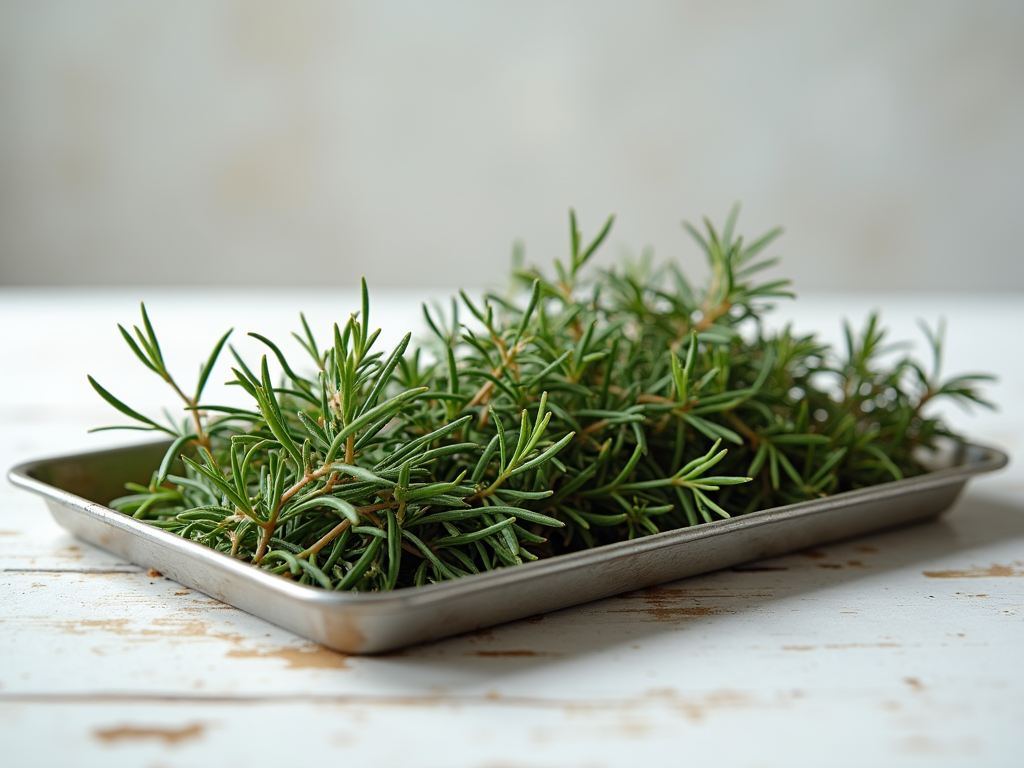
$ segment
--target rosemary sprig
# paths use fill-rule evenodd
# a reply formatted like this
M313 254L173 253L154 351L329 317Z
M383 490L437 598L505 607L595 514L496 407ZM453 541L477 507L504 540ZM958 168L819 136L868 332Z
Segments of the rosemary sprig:
M143 328L120 332L139 361L166 381L184 403L184 420L164 425L138 412L89 377L96 392L143 430L164 432L173 440L148 486L128 485L129 494L110 503L120 511L302 583L342 590L385 590L434 582L914 475L924 471L914 455L952 432L924 409L939 398L989 405L976 390L984 374L941 379L942 330L924 329L935 359L929 369L907 356L886 364L885 334L874 314L859 334L846 327L846 349L836 352L809 335L767 330L762 320L774 300L790 296L788 280L759 281L759 272L776 261L762 257L778 229L748 243L734 234L738 208L734 208L720 233L706 220L703 233L686 225L705 253L711 269L707 285L696 288L673 263L654 268L649 260L601 271L586 281L584 269L611 229L612 219L587 243L570 214L570 258L555 262L553 276L533 267L515 271L512 297L489 294L476 301L462 292L448 313L424 311L433 338L416 348L408 335L387 355L374 349L379 331L370 332L368 292L364 281L361 308L321 347L303 316L296 339L311 361L306 368L292 364L277 344L255 332L283 373L275 380L266 357L251 368L232 347L234 381L253 401L249 409L201 402L208 378L231 332L220 338L201 370L193 395L186 394L167 370L155 332L143 306Z

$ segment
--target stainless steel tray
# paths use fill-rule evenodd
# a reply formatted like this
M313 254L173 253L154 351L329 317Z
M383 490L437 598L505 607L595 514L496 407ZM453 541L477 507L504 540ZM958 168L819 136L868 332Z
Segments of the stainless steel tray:
M176 581L337 650L350 653L376 653L484 627L758 559L936 517L953 503L970 476L1003 468L1009 458L999 450L976 445L960 445L941 458L940 468L921 476L678 530L433 585L387 593L350 594L300 585L107 508L104 504L122 493L124 481L146 482L166 449L166 443L29 462L10 470L9 479L16 485L43 496L57 522L77 536L144 567L152 567Z

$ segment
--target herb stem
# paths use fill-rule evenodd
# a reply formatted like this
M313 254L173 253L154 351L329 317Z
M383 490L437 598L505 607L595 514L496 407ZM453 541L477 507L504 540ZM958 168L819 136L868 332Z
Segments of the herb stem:
M847 326L844 350L763 322L769 300L788 295L786 280L760 281L761 254L779 230L749 242L734 235L736 208L720 233L707 221L705 234L685 224L707 256L710 277L701 285L692 285L675 265L656 266L651 259L598 271L588 279L580 271L610 230L612 219L587 246L571 213L571 259L555 261L553 276L533 267L515 271L521 290L475 303L462 291L441 323L425 315L437 338L434 348L410 346L411 333L387 355L372 349L379 333L368 328L369 292L363 282L361 307L333 329L330 345L319 348L304 316L297 340L315 364L311 374L292 364L272 340L254 333L273 352L252 368L235 352L235 382L254 401L248 410L199 402L227 335L222 336L201 371L194 396L187 396L167 370L155 333L143 306L143 328L119 329L136 358L164 380L190 411L195 435L187 420L165 426L138 412L89 377L99 396L142 428L176 437L147 485L127 484L128 494L110 503L117 510L265 569L327 588L367 591L410 587L692 525L925 472L915 453L955 434L924 410L936 397L986 405L977 390L985 375L939 379L943 332L925 329L935 365L885 358L884 331L873 314L859 335ZM180 453L191 439L202 461ZM269 364L279 365L283 382L275 387ZM460 322L462 306L473 316Z

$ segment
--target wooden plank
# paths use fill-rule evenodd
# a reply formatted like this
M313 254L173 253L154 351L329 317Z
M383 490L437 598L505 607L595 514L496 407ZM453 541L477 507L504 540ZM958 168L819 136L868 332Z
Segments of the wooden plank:
M141 700L36 703L16 705L0 703L0 721L7 755L31 756L31 766L61 766L73 754L76 765L134 766L238 766L288 764L295 761L388 767L459 768L463 766L611 766L653 764L764 766L821 765L950 766L1015 764L1019 755L1020 697L1006 692L968 700L897 681L866 693L837 689L808 692L790 688L769 692L723 687L672 693L656 685L637 697L593 702L573 698L543 702L492 695L451 700L405 697L374 701L345 699L277 702L258 700L237 703L209 702L199 699L172 702ZM843 712L843 729L836 729L835 712Z
M1017 461L1003 474L976 482L952 514L941 522L878 535L625 595L394 654L364 659L339 655L69 537L54 524L39 500L5 484L0 489L0 741L15 764L220 765L329 757L374 765L603 765L683 759L696 764L777 765L837 765L1012 765L1024 746L1024 666L1019 663L1024 605L1024 463ZM19 375L0 377L0 464L133 441L131 433L85 434L109 415L83 381L86 370L116 380L134 365L120 349L113 322L131 322L137 309L129 294L37 294L20 303L1 290L0 319L6 328L34 328L34 334L0 334L0 359L18 361ZM1024 329L1024 301L946 302L934 298L896 297L895 323L906 333L917 316L950 315L949 371L997 369L1000 414L954 418L970 433L1024 456L1024 374L993 327ZM327 294L292 297L294 307L257 318L250 295L242 292L205 316L211 302L195 292L168 292L156 297L171 347L203 318L218 328L231 323L286 338L300 307L328 318L339 302ZM837 310L859 318L873 299L803 302L798 328L837 326ZM416 321L417 304L384 298L375 316L397 326ZM166 401L160 387L136 370L125 379L147 406ZM58 361L38 355L39 338L66 338L67 357ZM66 368L82 373L70 381L57 375Z
M312 680L331 679L333 692L349 695L483 695L491 689L512 697L561 698L567 689L584 698L635 696L658 681L672 688L746 687L754 680L765 690L836 685L859 689L911 677L932 685L964 686L985 680L993 686L1024 683L1024 666L1013 663L1019 648L1019 616L1024 600L1024 518L1005 504L970 497L949 520L836 545L629 594L382 657L347 659L159 576L142 573L3 573L6 641L0 650L0 691L6 695L31 693L51 695L145 692L179 696L211 689L241 695L300 695Z

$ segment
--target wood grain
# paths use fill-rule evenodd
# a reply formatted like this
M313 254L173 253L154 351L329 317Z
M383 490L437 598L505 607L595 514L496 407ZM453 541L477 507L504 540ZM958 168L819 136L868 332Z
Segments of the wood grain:
M1019 664L1024 600L1024 486L1021 469L1014 463L1006 473L976 483L945 520L643 590L384 656L355 658L335 653L68 536L51 521L40 501L9 486L0 487L0 729L6 765L237 765L312 758L385 766L492 766L664 764L684 759L695 765L1012 765L1024 744L1024 665ZM0 400L0 463L126 441L84 435L96 415L83 396L81 409L40 406L38 390L5 374ZM1005 400L998 422L982 419L973 434L1024 456L1024 396ZM74 334L107 334L105 312L76 316ZM0 360L28 353L3 331ZM1006 298L1001 307L1024 327L1024 302ZM1012 392L1024 381L1020 367L997 371ZM947 305L950 327L981 322ZM50 304L52 331L65 325L56 294ZM20 327L17 314L0 308L4 328ZM183 292L178 311L184 315L197 301ZM940 311L925 301L921 314Z

